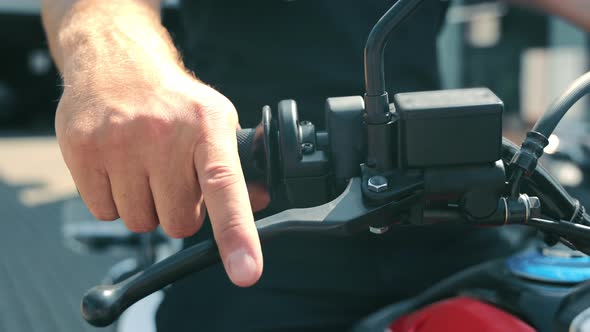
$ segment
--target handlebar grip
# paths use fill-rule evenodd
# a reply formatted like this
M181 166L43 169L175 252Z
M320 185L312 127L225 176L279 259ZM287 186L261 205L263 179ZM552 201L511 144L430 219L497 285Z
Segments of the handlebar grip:
M260 126L256 128L239 129L236 134L237 138L238 152L243 173L246 181L264 181L266 177L265 164L265 160L262 133Z
M107 326L114 322L127 308L138 301L171 283L190 274L204 269L220 261L219 253L216 245L211 239L183 250L176 254L154 265L126 280L113 285L103 285L92 288L84 295L81 306L82 314L85 320L94 326L101 327Z

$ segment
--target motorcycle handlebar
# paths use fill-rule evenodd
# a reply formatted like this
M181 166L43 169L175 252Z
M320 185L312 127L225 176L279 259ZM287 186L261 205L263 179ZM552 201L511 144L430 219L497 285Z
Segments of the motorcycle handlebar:
M84 296L81 309L84 319L95 326L107 326L113 322L130 306L141 299L175 281L195 272L199 271L220 261L219 253L214 242L209 240L188 248L152 266L131 278L115 285L104 285L95 287L87 292ZM263 126L253 128L241 129L236 132L238 152L246 181L255 181L264 179L269 171L264 149ZM567 194L551 177L542 167L538 166L537 171L531 176L529 185L532 192L538 196L542 197L545 204L546 211L559 217L571 216L572 209L576 210L576 201ZM425 209L423 213L425 219L429 219L448 222L466 217L459 211ZM539 228L548 230L561 229L563 225L548 222L541 219L534 219L533 224ZM503 144L504 155L502 159L506 161L511 159L517 150L516 146L505 140ZM269 230L258 224L261 240L266 239L270 234ZM358 197L351 197L351 201L343 205L351 206L355 210L353 203L363 201ZM585 229L571 229L568 234L577 234L587 231L587 227L581 227ZM367 218L380 219L367 212L362 212ZM309 212L298 210L292 213L299 215L305 215ZM498 215L503 216L502 203L498 209ZM293 229L298 228L285 225L284 229ZM320 205L315 212L323 210ZM343 218L350 217L347 211ZM325 205L335 204L331 202Z
M238 152L242 169L244 176L247 181L255 181L262 180L265 175L265 166L264 159L256 158L260 155L256 153L260 148L259 144L261 144L260 137L257 137L257 128L247 128L238 130L236 134L237 140Z

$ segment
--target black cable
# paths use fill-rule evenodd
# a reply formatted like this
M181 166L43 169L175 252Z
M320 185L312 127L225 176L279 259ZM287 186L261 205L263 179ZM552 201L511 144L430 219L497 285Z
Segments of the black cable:
M559 237L558 240L560 243L564 245L568 248L575 251L576 250L578 250L578 248L570 241L562 237Z
M539 159L543 155L543 150L548 144L548 138L552 133L563 117L575 103L585 95L590 93L590 71L573 82L568 88L549 108L537 122L531 131L528 132L526 138L523 142L520 150L514 156L510 163L518 168L511 182L511 192L518 191L522 175L530 175L535 169Z
M577 200L572 197L551 175L542 165L537 165L534 171L527 177L521 176L522 179L520 184L529 195L540 197L543 207L543 213L550 216L553 219L569 219L577 212ZM505 138L502 139L502 160L508 165L520 149L517 145ZM512 170L512 174L510 178L510 183L515 185L515 172L523 169L517 168ZM516 192L520 187L516 185Z
M563 220L557 221L539 218L531 218L527 224L549 232L556 233L566 237L570 236L581 239L586 240L590 240L590 226L578 224Z
M551 234L558 234L560 242L572 249L580 251L587 255L590 255L590 226L585 225L562 220L556 221L538 218L532 218L528 223L528 225L534 226L542 230ZM588 218L587 214L585 218Z
M550 107L537 122L531 131L537 132L548 138L551 135L558 124L563 117L568 111L577 101L590 92L590 71L574 81L568 88Z

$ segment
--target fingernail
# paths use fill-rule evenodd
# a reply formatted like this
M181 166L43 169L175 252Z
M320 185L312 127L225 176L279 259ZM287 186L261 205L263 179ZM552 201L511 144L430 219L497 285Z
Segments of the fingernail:
M228 266L228 272L232 281L239 286L248 286L255 282L256 277L257 267L254 258L250 254L244 250L239 250L235 251L229 255L227 260Z

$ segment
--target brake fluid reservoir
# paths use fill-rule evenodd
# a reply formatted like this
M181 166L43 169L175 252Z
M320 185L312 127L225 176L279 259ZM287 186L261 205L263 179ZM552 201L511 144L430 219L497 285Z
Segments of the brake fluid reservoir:
M463 89L401 93L395 95L394 100L400 122L398 142L400 165L405 168L417 168L439 166L449 166L483 164L491 164L500 159L502 140L502 122L503 102L492 92L486 88Z
M552 248L547 248L526 252L510 257L507 261L508 267L511 272L521 277L537 281L550 283L569 284L575 284L590 280L590 257L562 246L557 246Z

